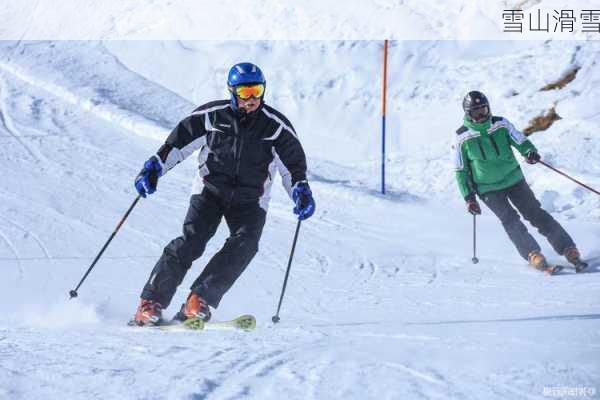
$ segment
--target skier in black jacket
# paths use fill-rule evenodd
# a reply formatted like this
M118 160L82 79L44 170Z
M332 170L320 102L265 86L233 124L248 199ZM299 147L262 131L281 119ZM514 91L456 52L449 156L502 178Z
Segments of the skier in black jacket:
M294 213L301 219L307 219L314 213L315 205L306 177L306 156L292 125L284 115L263 102L266 82L262 72L255 64L241 62L230 69L228 77L228 87L231 94L230 100L214 101L199 107L177 125L158 152L147 161L135 181L135 188L143 198L156 190L158 179L199 148L199 167L190 204L183 226L183 235L171 241L165 248L141 294L141 301L133 320L139 325L154 325L162 320L162 309L167 307L193 261L199 258L224 217L231 233L222 249L215 254L191 287L191 292L176 318L183 320L190 318L200 318L206 321L211 317L210 307L217 308L222 297L244 270L258 251L258 245L265 221L271 186L275 174L279 169L284 186L295 203Z

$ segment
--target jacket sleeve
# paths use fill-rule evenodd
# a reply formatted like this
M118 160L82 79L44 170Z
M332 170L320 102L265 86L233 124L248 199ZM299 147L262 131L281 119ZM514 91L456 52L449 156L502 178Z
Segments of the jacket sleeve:
M522 132L516 129L512 123L505 118L503 118L502 123L506 129L508 134L511 145L517 149L521 155L526 156L529 152L533 151L537 151L535 147L527 138Z
M277 155L275 157L275 162L277 170L278 170L282 180L282 184L291 199L292 199L293 188L291 174Z
M287 171L286 174L280 167L279 169L284 179L284 185L287 191L288 184L292 187L298 182L306 180L307 163L305 154L301 144L295 132L291 126L281 124L279 128L280 132L274 142L274 146L276 154ZM285 177L289 174L289 178Z
M463 198L466 200L469 196L474 194L476 188L473 188L470 166L467 155L462 144L464 143L457 140L455 144L452 147L452 154L454 161L455 175L459 190Z
M209 117L208 113L197 114L193 113L177 124L166 140L165 144L160 147L156 154L161 163L162 168L162 175L187 158L196 150L206 144L206 132L204 119Z

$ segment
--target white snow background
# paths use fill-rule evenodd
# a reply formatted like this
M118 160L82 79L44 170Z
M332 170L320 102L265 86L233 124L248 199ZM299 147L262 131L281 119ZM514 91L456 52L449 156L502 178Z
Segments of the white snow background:
M596 188L600 187L599 42L505 42L393 41L390 50L388 113L388 195L379 195L382 41L235 41L231 42L139 41L0 41L0 313L0 398L15 399L371 399L544 399L552 388L593 388L600 397L600 274L597 266L588 273L547 277L524 265L496 219L486 208L478 221L478 265L471 264L471 220L455 185L450 148L462 118L461 99L468 90L479 89L489 96L493 112L524 128L531 119L554 106L561 117L549 130L530 136L545 160ZM179 234L197 164L194 156L161 179L157 193L139 203L73 301L67 297L135 197L133 178L179 120L199 104L227 96L225 81L230 64L247 60L261 65L267 79L266 101L289 117L300 136L309 158L309 177L318 208L314 217L303 224L279 325L272 325L295 226L291 202L280 185L276 185L259 253L214 314L215 319L228 319L243 313L255 313L259 327L252 333L221 331L170 333L125 326L137 306L140 291L164 245ZM587 258L600 259L600 198L540 165L522 165L528 180L544 206L568 229ZM227 236L224 225L193 267L165 315L171 316L187 295L190 284ZM541 86L556 80L575 66L581 67L575 80L563 89L540 93ZM535 232L550 260L561 260Z

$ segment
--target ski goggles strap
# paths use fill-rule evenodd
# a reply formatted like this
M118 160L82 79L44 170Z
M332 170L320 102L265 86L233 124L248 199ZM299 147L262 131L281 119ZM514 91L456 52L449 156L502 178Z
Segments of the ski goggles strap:
M252 84L250 85L245 85L235 86L233 89L234 93L241 99L246 100L252 97L259 98L263 96L265 89L265 84Z

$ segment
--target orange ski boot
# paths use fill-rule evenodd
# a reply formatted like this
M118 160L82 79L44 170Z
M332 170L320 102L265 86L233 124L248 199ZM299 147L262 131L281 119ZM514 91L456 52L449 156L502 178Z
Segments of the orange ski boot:
M155 325L159 324L162 320L162 305L159 303L151 300L141 299L140 305L139 305L134 318L133 323L138 326Z
M558 272L558 268L548 264L544 255L539 251L532 251L528 256L528 261L530 266L534 267L534 268L547 274L551 275L556 272Z
M187 299L185 304L182 305L181 309L174 318L175 320L184 321L191 319L200 319L206 322L210 320L211 316L210 308L207 302L203 298L198 295L194 293L190 293Z

